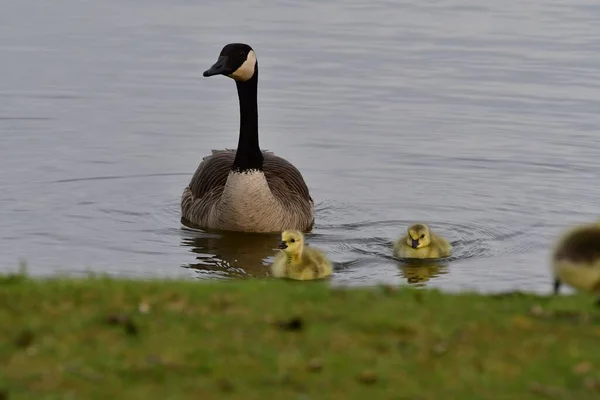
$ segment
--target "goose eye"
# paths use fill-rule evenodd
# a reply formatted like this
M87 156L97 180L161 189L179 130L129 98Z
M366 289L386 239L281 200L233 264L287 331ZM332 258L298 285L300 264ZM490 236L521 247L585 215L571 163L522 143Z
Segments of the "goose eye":
M422 233L421 238L424 238L425 236L425 234L423 234Z
M295 239L291 239L290 242L293 243L295 242Z

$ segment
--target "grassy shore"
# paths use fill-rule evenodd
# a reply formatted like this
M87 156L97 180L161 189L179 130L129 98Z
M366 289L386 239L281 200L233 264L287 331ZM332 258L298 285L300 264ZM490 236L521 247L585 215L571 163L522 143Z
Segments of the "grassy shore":
M444 399L600 399L600 312L593 307L593 299L585 296L543 297L521 294L486 296L471 294L450 295L431 290L379 288L363 289L330 289L327 284L311 282L263 281L198 282L194 281L132 281L95 278L72 280L33 280L20 276L0 277L0 399Z

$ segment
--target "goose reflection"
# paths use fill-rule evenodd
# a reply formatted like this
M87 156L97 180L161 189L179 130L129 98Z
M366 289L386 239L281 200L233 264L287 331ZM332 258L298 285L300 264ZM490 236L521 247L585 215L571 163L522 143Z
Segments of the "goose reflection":
M439 262L409 260L411 261L398 262L401 276L406 279L407 282L412 285L421 287L426 286L426 282L435 277L448 273L446 264Z
M195 255L195 262L188 263L185 267L192 268L212 277L264 277L270 275L267 258L274 256L279 238L278 234L262 234L227 232L203 232L182 230L182 238L181 245L190 248L190 252Z

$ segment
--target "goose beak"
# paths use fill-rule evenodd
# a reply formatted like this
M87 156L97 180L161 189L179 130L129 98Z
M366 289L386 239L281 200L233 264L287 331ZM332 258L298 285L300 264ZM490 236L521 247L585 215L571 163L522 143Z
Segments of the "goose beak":
M230 74L234 71L229 67L227 67L227 63L228 57L226 56L219 56L217 62L213 64L210 68L203 72L203 76L208 77L221 74L224 75Z
M280 241L277 247L279 247L277 248L283 250L287 248L288 247L285 241L281 241L281 243Z
M415 249L418 247L419 243L418 238L417 240L413 239L412 238L412 242L411 247Z

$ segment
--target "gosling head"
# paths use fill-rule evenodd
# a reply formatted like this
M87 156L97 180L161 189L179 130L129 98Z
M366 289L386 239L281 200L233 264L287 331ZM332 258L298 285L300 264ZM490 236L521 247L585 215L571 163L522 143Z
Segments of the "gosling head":
M224 75L229 77L238 82L245 82L249 80L256 74L257 68L257 63L256 56L253 50L249 45L241 43L231 43L224 46L220 53L217 62L212 65L208 70L204 71L203 76L208 77L216 75Z
M304 239L303 234L298 231L284 231L281 235L281 241L278 245L278 248L285 252L287 254L297 254L301 252L303 247Z
M415 249L425 247L430 244L430 234L428 226L424 224L414 224L408 228L407 244Z

